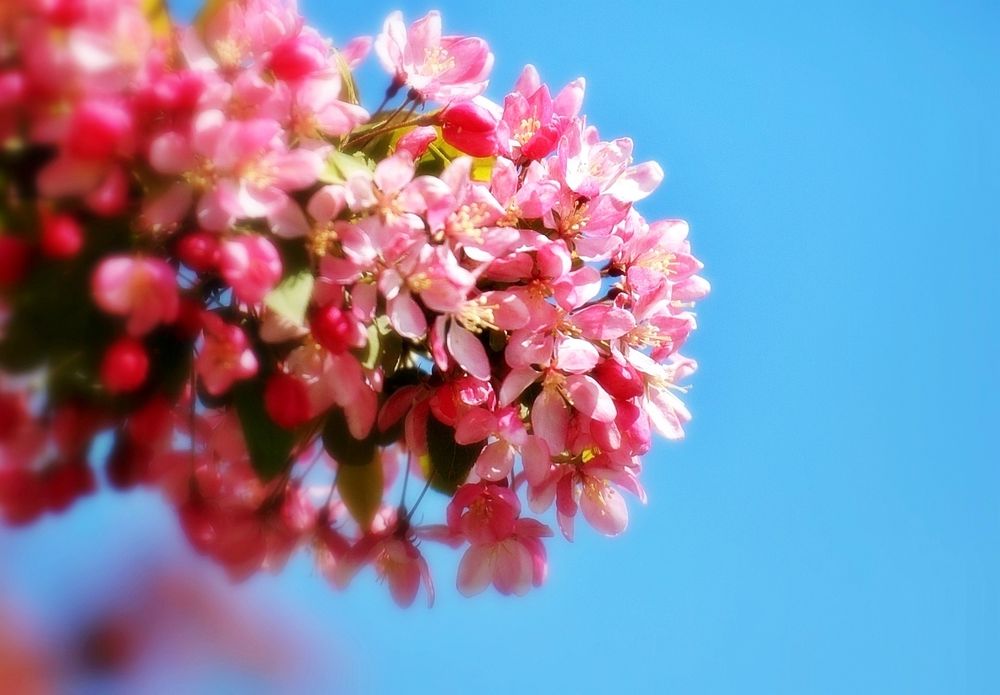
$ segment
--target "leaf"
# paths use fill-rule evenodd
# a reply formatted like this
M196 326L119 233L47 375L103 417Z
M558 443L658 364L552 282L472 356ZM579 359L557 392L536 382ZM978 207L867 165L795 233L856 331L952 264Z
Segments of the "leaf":
M465 482L475 462L486 444L486 440L468 445L458 444L455 440L455 429L437 420L434 416L430 415L427 419L428 454L426 459L422 457L421 462L426 474L432 476L430 485L434 489L449 495L454 494L458 487Z
M363 171L370 174L373 170L368 161L361 152L354 155L348 154L339 150L333 150L327 158L326 169L320 174L320 180L326 183L344 183L352 174Z
M356 105L360 105L360 97L354 77L347 62L339 51L334 51L334 54L342 82L342 93L340 96L341 100Z
M345 415L340 408L334 408L327 417L322 434L324 448L338 462L337 477L337 489L349 512L363 529L368 530L381 503L384 482L382 466L377 443L378 433L374 430L365 440L357 440L350 433Z
M240 421L252 466L260 478L265 481L271 480L286 470L291 462L291 454L294 443L293 434L279 426L270 419L264 407L263 380L256 379L242 382L232 389L236 411Z
M314 277L310 269L305 269L284 278L278 286L265 297L264 302L266 306L286 319L298 325L303 325L314 286Z
M383 468L377 450L371 459L365 465L350 465L342 466L338 469L336 483L338 492L349 512L362 529L368 531L381 504L384 485Z
M329 455L337 461L341 468L356 466L363 466L369 464L375 455L377 450L376 433L374 429L365 440L356 440L350 432L343 410L339 408L333 408L328 415L322 433L323 445Z
M496 157L472 157L472 164L470 174L472 180L482 182L490 182L493 168L496 161ZM449 161L453 161L458 158L467 155L446 142L440 134L437 139L433 144Z

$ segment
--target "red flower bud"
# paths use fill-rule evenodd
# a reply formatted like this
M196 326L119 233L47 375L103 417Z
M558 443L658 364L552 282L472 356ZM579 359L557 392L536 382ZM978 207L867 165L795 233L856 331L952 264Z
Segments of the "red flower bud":
M593 373L594 378L603 386L606 391L616 399L627 400L642 395L644 387L643 381L637 370L630 365L622 363L614 359L607 359L596 367Z
M130 337L125 337L118 340L109 347L105 353L100 369L101 382L110 393L119 394L135 391L145 382L149 369L149 358L145 348L141 342Z
M7 467L0 467L0 515L7 524L18 526L27 524L37 519L45 510L44 487L40 478L31 471L23 468Z
M183 236L177 243L176 252L182 263L198 273L206 273L215 270L218 264L220 255L220 247L218 239L214 234L202 231L196 231Z
M497 151L497 139L496 135L497 121L489 111L471 101L462 101L446 107L440 115L443 137L447 143L467 154L478 157L492 156Z
M83 103L79 106L71 121L67 141L67 148L73 155L87 159L106 159L113 156L130 145L133 133L133 118L123 105L110 101L91 100Z
M47 505L49 509L58 512L68 509L76 499L94 491L95 487L93 472L84 460L77 459L67 462L61 462L47 472L43 480Z
M0 289L6 289L18 284L26 273L30 250L28 244L19 238L0 235Z
M75 218L67 214L58 214L56 215L43 215L40 245L43 254L49 258L58 259L68 259L74 257L83 246L84 234L82 227Z
M267 413L274 422L285 429L292 429L310 420L310 406L308 390L304 382L290 375L279 372L270 377L265 388L264 403Z
M349 315L334 305L330 305L317 311L311 321L311 327L312 333L318 343L332 353L338 354L348 351L354 331L353 321Z
M291 81L299 80L324 68L327 63L327 58L324 53L322 45L311 41L306 36L300 35L299 37L285 41L277 46L272 50L269 66L275 76L282 80Z

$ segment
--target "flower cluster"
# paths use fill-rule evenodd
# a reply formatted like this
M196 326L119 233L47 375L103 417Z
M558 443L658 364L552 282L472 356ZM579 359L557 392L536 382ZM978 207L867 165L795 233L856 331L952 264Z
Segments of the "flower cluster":
M604 140L581 114L585 81L577 79L554 94L529 65L500 104L484 97L494 57L483 39L445 35L435 11L407 26L399 12L389 16L379 35L336 46L303 21L292 0L237 0L209 3L192 27L177 24L155 0L28 0L0 12L0 472L0 516L15 525L64 508L96 485L90 465L102 465L112 487L155 486L175 508L192 544L238 577L281 566L296 549L309 545L330 581L341 587L370 565L402 605L433 588L421 541L464 547L457 587L470 596L492 585L503 594L521 594L545 580L548 526L526 514L554 509L559 530L571 540L577 512L601 534L619 535L629 522L624 491L644 500L639 474L654 431L678 439L690 415L678 396L696 364L678 352L695 326L693 303L709 291L680 220L647 222L635 207L664 177L657 163L633 164L630 139ZM351 71L372 52L392 77L381 106L364 109ZM418 525L413 514L429 488L449 496L446 524Z

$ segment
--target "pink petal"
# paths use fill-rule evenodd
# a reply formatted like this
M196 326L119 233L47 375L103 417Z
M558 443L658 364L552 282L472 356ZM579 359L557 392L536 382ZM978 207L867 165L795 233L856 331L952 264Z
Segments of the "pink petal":
M471 375L484 381L489 380L491 373L489 361L483 346L477 337L469 331L456 323L452 323L448 331L447 342L448 350L462 368Z
M561 371L569 373L582 373L591 371L600 360L600 354L595 346L588 341L577 338L564 338L557 344L556 357L556 365Z
M464 596L469 597L479 594L489 586L493 575L493 557L492 546L471 546L463 556L458 569L457 588Z
M427 328L426 318L422 310L409 292L402 292L387 302L387 309L390 320L393 326L402 336L413 339L421 339L426 334Z
M580 498L580 507L586 520L594 529L607 536L615 536L621 534L628 526L628 509L625 500L617 490L606 482L589 476L583 486L583 491Z
M476 462L476 473L485 480L498 481L507 478L512 470L514 462L514 453L512 448L507 442L497 441L485 447Z
M566 447L566 439L570 416L569 409L562 397L555 389L545 388L532 405L531 416L533 431L545 441L552 453L557 454L562 453Z
M528 386L538 380L541 374L530 367L514 368L505 379L501 387L500 394L500 406L506 406L510 404L521 395Z
M617 412L613 399L592 377L584 375L574 375L567 378L566 388L572 400L573 405L577 410L591 418L603 422L611 422L615 419Z

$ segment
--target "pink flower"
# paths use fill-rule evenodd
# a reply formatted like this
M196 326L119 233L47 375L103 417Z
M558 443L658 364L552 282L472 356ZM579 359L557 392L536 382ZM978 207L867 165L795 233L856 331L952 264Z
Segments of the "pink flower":
M179 298L174 270L166 262L156 259L135 258L128 256L112 256L103 260L94 273L91 286L92 295L97 306L107 313L127 318L126 330L135 337L144 335L161 323L171 323L176 319L179 309Z
M282 263L279 253L272 243L264 237L256 234L250 234L223 241L220 247L219 265L222 276L231 287L239 300L251 304L259 303L278 284L282 274Z
M569 189L590 199L600 194L607 194L621 203L632 203L647 197L663 179L663 169L653 161L631 167L633 143L629 138L621 138L611 142L602 142L595 127L574 123L560 142L558 154L558 170Z
M471 408L457 423L455 438L459 444L470 444L482 441L490 437L496 439L484 447L475 464L476 475L485 480L496 481L506 479L512 471L516 452L527 442L528 435L516 409L508 406L495 412L482 408Z
M501 594L525 595L532 586L540 586L544 581L547 569L545 548L540 539L552 535L547 526L533 519L519 518L520 505L515 494L508 489L485 483L461 486L448 508L448 526L454 532L460 532L472 543L460 562L457 584L460 592L467 597L478 594L492 583Z
M204 342L198 354L195 366L198 376L208 393L218 396L228 391L234 382L253 377L258 371L258 362L246 335L240 327L225 323L219 316L206 312L203 316L204 334Z
M440 13L432 11L406 29L401 12L396 11L386 19L382 32L375 40L374 49L384 68L393 75L396 86L408 86L423 100L446 102L476 97L486 90L488 76L493 66L493 56L484 40L472 37L442 36Z
M269 119L230 121L221 111L209 110L202 113L193 121L191 133L169 132L156 138L151 144L149 157L153 168L163 174L182 177L182 181L174 184L158 198L148 201L145 216L151 225L165 227L176 223L186 214L192 200L198 195L197 214L199 224L207 230L220 231L230 228L239 220L267 218L272 233L287 238L303 236L309 229L304 213L288 193L306 188L315 183L324 164L318 152L303 148L289 149L283 140L281 124Z
M584 78L579 78L565 87L553 100L546 85L542 84L534 66L528 65L524 69L512 93L505 98L502 119L497 131L501 152L514 159L538 160L544 158L554 150L564 132L578 115L582 104L585 86Z
M367 534L345 552L341 560L332 572L332 579L337 586L345 587L364 564L372 564L380 580L387 582L394 601L401 607L409 607L414 601L422 584L427 595L428 606L432 606L434 601L434 588L427 563L417 547L418 537L439 535L435 528L428 532L411 527L407 518L398 518L396 511L385 509L376 517L372 532Z

